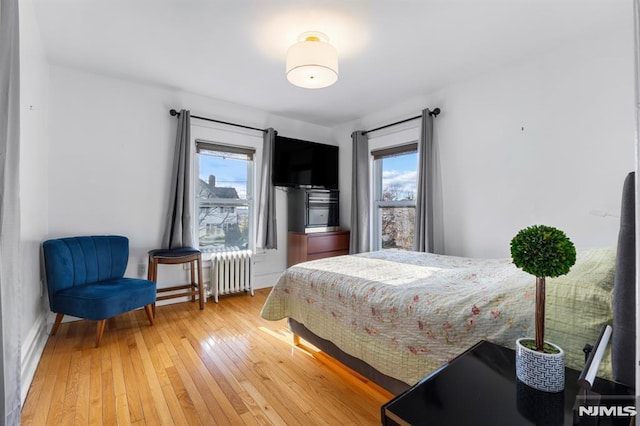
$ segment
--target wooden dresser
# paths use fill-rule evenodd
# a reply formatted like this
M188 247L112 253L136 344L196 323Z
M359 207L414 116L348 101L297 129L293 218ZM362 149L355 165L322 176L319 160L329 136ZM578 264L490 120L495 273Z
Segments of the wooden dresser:
M303 262L318 259L348 254L350 233L348 230L341 231L314 233L289 232L288 235L287 267Z

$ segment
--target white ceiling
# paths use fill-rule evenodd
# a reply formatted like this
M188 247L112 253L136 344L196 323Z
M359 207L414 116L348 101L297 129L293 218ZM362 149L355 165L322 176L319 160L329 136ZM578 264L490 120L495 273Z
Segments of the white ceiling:
M613 30L617 22L630 17L632 10L632 0L315 0L34 0L42 37L50 63L185 91L261 109L271 113L330 127L353 120L420 94L427 94L454 81L541 53L582 34ZM309 90L295 87L287 82L284 72L286 49L305 31L322 31L330 37L340 56L340 76L337 84L325 89Z

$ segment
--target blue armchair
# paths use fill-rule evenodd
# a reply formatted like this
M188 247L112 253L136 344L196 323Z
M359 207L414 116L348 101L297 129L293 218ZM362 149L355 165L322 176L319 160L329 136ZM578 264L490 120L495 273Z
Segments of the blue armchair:
M44 263L50 307L51 311L57 314L51 334L55 334L65 314L85 319L97 321L96 348L100 345L106 322L106 319L144 306L149 321L153 326L153 317L152 308L156 301L156 284L152 281L124 277L129 255L129 240L122 236L82 236L48 240L43 243Z

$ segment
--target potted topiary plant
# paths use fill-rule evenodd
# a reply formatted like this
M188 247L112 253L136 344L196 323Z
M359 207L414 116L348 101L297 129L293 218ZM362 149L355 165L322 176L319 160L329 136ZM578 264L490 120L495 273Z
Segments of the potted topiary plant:
M516 343L516 375L524 383L539 390L551 392L558 392L564 389L564 352L556 345L544 341L545 299L545 292L546 277L556 277L566 274L574 264L576 259L576 251L574 245L565 233L555 228L543 225L533 225L519 231L510 244L513 263L524 271L536 276L535 331L535 339L527 338L518 339Z

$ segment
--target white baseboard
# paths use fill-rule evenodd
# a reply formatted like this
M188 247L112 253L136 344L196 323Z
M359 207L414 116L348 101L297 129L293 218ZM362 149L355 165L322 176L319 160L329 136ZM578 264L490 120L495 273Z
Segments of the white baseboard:
M21 363L21 403L24 404L37 367L48 338L48 329L47 320L48 312L44 312L38 319L25 337L21 349L22 358Z

